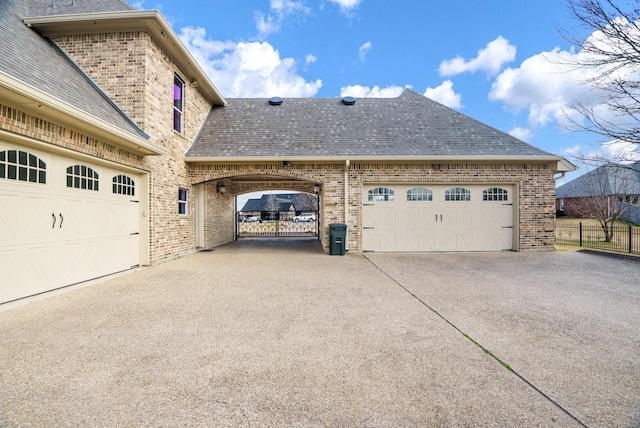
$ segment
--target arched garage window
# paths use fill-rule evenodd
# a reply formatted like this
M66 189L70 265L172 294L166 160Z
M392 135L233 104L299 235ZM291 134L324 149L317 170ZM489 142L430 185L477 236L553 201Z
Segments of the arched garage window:
M0 178L14 180L36 183L46 184L46 163L34 155L27 152L15 150L0 151Z
M381 187L375 188L368 191L368 201L394 201L394 193L393 189Z
M135 196L135 182L129 177L125 175L118 175L113 178L113 193L127 195L131 196Z
M471 193L469 189L457 187L458 188L450 188L445 191L445 201L470 201L471 197Z
M430 189L426 188L412 188L407 191L407 201L433 201L433 193Z
M67 187L92 190L97 191L99 190L98 177L99 179L98 173L93 170L93 169L83 165L75 165L67 168Z
M483 201L508 201L508 190L501 188L497 188L493 187L495 188L490 188L483 190Z

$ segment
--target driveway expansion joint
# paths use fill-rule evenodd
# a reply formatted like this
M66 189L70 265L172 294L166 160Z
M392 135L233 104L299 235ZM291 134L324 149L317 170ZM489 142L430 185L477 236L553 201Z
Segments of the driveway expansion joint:
M559 403L545 393L539 388L529 381L515 370L508 364L493 353L488 349L459 328L443 315L439 313L436 309L432 307L392 276L381 268L365 254L362 256L378 270L421 304L432 312L461 334L468 340L492 358L547 400L584 428L589 427Z

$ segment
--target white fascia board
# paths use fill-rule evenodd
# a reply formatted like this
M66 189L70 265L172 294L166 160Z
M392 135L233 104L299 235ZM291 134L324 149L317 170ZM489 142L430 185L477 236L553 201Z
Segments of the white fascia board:
M88 113L68 103L50 95L10 75L0 71L0 99L5 99L10 103L34 115L55 121L85 132L89 135L99 137L110 143L140 155L161 155L166 153L163 149L154 145L144 138L119 128L104 120Z
M560 164L563 159L562 157L553 155L529 156L483 156L479 155L469 156L453 156L449 155L433 156L328 156L303 157L282 155L284 156L214 156L206 157L186 156L185 161L189 163L227 163L250 162L283 162L281 161L308 163L311 162L337 162L344 163L345 161L358 162L458 162L464 161L485 162L552 162Z
M556 172L570 172L578 170L578 167L569 161L563 158L561 158L557 163Z
M79 34L89 34L99 32L144 31L151 35L154 40L164 49L175 62L178 68L185 73L190 85L197 86L200 91L211 104L225 106L226 101L159 11L155 10L107 12L101 13L30 17L23 19L24 23L44 36Z

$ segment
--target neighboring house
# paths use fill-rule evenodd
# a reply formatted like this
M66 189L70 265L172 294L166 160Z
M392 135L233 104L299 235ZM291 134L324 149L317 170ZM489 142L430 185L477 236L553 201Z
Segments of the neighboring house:
M602 207L605 211L608 218L619 212L621 219L629 221L637 221L633 214L637 211L632 207L640 205L640 161L630 165L622 165L611 163L603 165L561 186L556 189L556 209L563 215L576 218L586 218L593 217L595 212Z
M346 222L348 251L454 251L549 250L555 248L554 175L574 169L566 160L529 145L409 90L396 99L224 99L158 11L137 11L122 0L5 0L0 10L0 304L140 265L148 265L234 240L234 197L251 192L276 189L313 194L318 189L320 237L325 252L329 249L329 224Z
M258 216L262 219L288 219L296 214L296 208L290 199L284 199L276 198L275 195L264 195L259 199L249 199L240 211L245 216ZM273 202L269 200L273 197Z
M279 205L278 212L293 212L296 214L309 213L313 213L317 212L317 196L303 193L297 194L263 194L260 199L253 198L248 200L240 210L241 213L247 214L251 213L256 214L272 211L269 207L269 199L274 198Z

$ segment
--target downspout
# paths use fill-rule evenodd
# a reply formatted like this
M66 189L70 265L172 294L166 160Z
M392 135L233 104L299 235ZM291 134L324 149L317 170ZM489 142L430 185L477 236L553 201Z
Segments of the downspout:
M349 229L348 225L349 203L348 199L349 191L348 175L350 166L350 160L347 159L345 162L344 179L344 200L345 204L344 209L344 223L347 225L345 237L345 251L347 250L348 238L348 229Z

